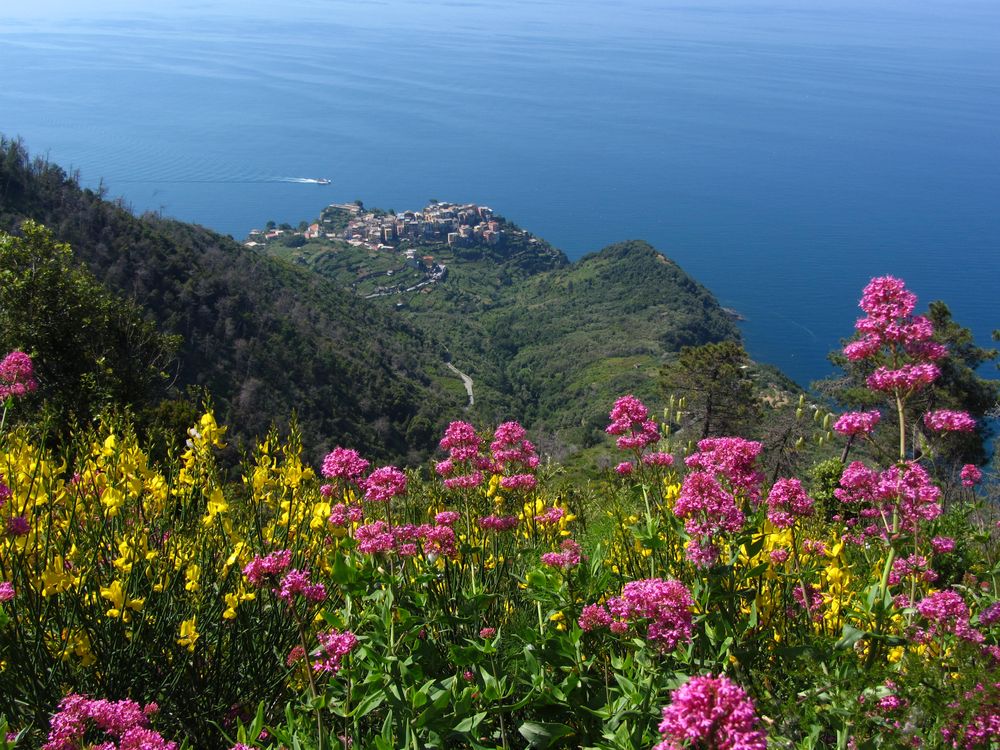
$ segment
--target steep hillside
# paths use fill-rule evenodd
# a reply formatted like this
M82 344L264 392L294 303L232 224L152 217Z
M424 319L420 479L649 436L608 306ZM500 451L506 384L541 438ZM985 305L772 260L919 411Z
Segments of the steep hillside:
M561 449L590 444L599 437L608 404L625 391L652 397L661 366L683 346L739 339L739 330L710 293L662 254L641 240L617 244L570 264L559 251L510 222L493 216L490 209L472 205L432 204L420 211L397 214L351 206L331 206L311 225L276 227L253 233L246 244L262 254L282 258L313 271L378 304L444 342L455 365L474 379L477 417L487 422L515 417L557 438L551 444ZM466 234L441 231L441 222Z
M222 418L242 436L261 435L272 422L283 423L295 412L308 445L316 454L339 440L380 456L404 457L411 446L431 446L443 419L460 412L464 398L449 395L432 381L443 376L444 351L427 335L397 316L352 295L320 276L286 262L250 252L230 239L202 228L152 216L138 217L93 191L83 189L59 167L30 158L21 144L0 139L0 229L14 231L24 217L46 224L109 289L138 301L163 331L183 336L177 364L175 387L202 386L210 391Z

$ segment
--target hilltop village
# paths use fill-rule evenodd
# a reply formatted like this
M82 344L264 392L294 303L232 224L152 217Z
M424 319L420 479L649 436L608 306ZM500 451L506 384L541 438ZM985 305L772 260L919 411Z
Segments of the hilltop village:
M366 208L358 202L329 204L315 223L302 222L297 229L269 222L267 228L252 230L244 243L247 248L277 250L297 262L307 263L305 246L326 248L325 252L338 255L353 250L364 255L348 252L336 265L347 264L351 270L350 285L361 295L370 298L424 290L429 286L446 278L448 270L441 255L450 256L496 251L526 246L541 247L540 241L529 233L495 215L491 207L468 203L462 204L432 201L421 210L397 212Z
M323 212L318 222L293 230L289 227L270 227L264 230L252 229L245 246L252 247L290 235L301 235L305 240L328 239L343 240L352 245L374 250L397 249L412 246L446 244L452 247L491 246L502 244L506 234L527 235L523 230L516 229L495 218L492 208L475 204L459 204L432 201L421 211L408 210L398 214L394 211L366 210L360 202L330 205Z

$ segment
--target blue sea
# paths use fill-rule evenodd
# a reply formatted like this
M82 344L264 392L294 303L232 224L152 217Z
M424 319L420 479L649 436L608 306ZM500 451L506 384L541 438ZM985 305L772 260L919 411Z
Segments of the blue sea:
M749 351L804 383L830 372L824 356L852 331L861 289L872 275L897 274L926 302L943 298L983 344L1000 324L1000 7L996 0L600 0L389 0L365 2L334 0L187 0L154 4L120 0L38 0L5 8L0 23L0 133L22 137L32 151L78 171L85 185L102 185L140 212L151 209L241 238L270 219L298 224L331 202L361 199L368 205L400 210L421 207L431 198L484 203L577 258L612 242L640 237L653 243L746 318L743 328ZM328 187L289 181L299 177L332 179Z

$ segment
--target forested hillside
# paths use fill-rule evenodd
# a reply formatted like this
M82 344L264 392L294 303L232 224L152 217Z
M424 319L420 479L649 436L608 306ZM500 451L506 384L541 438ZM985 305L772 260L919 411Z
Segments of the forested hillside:
M441 372L444 352L429 336L397 317L349 294L322 277L278 260L249 252L235 242L203 228L149 215L139 217L94 191L81 189L76 179L57 166L30 157L22 144L0 139L0 230L15 232L26 217L45 225L112 291L137 301L162 331L183 337L171 373L175 393L191 386L208 389L219 412L239 436L261 436L273 421L284 425L295 412L308 447L317 453L341 440L383 456L405 457L410 446L424 446L450 412L458 413L465 399L449 397L431 381Z

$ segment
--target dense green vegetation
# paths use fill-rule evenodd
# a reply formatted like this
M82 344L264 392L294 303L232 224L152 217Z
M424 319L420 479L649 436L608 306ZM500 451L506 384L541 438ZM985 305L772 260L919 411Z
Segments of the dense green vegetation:
M492 421L512 414L539 431L548 450L560 456L598 443L603 415L587 404L604 402L625 391L648 397L656 395L659 370L683 347L740 339L737 327L708 292L656 249L641 241L618 243L570 264L561 252L499 217L504 237L496 246L479 243L457 247L431 242L419 244L416 259L405 259L406 239L396 249L377 249L324 237L291 248L285 235L264 244L262 252L308 268L381 305L445 343L454 364L475 379L476 416ZM339 235L347 225L348 211L331 206L317 220L323 231ZM445 268L447 273L427 284L433 267Z
M0 230L16 233L26 218L49 226L56 240L71 245L74 255L112 292L135 301L163 333L180 335L181 341L171 372L175 393L192 386L207 391L237 437L263 434L273 421L283 425L295 412L307 445L315 452L347 438L377 455L405 457L411 446L425 445L449 413L458 413L465 399L454 399L432 382L444 373L442 349L433 339L405 321L345 292L324 278L281 261L249 252L236 243L204 228L150 215L139 217L94 191L81 189L75 177L40 159L32 160L21 143L0 139ZM32 351L41 344L27 333L4 344ZM76 353L82 357L98 357L85 350Z

